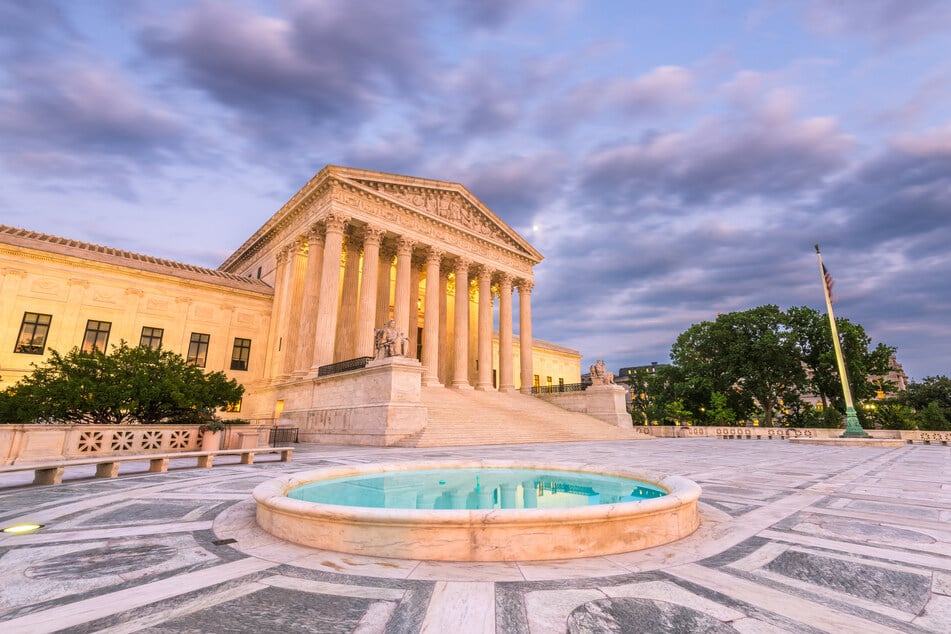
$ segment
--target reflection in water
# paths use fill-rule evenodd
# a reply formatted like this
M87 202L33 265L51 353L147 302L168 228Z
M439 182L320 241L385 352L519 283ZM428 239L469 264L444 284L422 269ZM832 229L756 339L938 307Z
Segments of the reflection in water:
M304 485L289 492L288 497L317 503L378 508L475 510L482 509L559 508L634 501L663 496L666 492L655 485L631 479L570 471L486 468L482 469L451 469L390 472L330 479Z

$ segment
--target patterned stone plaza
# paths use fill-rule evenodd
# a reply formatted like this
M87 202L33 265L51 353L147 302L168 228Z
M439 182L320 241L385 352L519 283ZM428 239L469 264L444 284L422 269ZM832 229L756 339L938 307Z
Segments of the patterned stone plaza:
M948 632L951 621L951 447L912 445L889 449L790 445L784 441L749 441L698 438L416 449L299 445L290 464L263 457L254 465L229 464L223 456L212 469L174 468L163 474L131 471L117 479L93 479L94 471L69 471L64 485L31 486L32 472L0 475L0 525L30 520L45 525L38 533L0 536L0 630L6 634L52 632L507 632ZM686 476L701 485L701 529L682 541L640 552L568 561L461 564L359 557L305 548L280 542L257 528L250 493L257 484L280 474L322 466L417 458L523 458L631 466Z

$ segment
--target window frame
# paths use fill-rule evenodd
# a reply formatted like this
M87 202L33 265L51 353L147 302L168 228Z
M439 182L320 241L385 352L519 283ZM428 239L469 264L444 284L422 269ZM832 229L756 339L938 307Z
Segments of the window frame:
M186 358L186 362L200 368L205 368L207 363L208 353L210 345L210 335L205 333L192 332L190 338L188 350Z
M105 354L108 349L108 343L111 332L112 322L100 320L88 319L81 347L81 351L88 354L96 350ZM102 348L99 347L100 339L102 339ZM95 337L90 341L91 334Z
M23 317L14 348L14 353L42 355L45 354L45 348L48 337L52 319L52 315L25 311ZM24 335L27 331L27 327L32 327L29 334L29 341L24 341ZM43 329L42 335L39 335L41 343L37 344L38 331ZM30 316L34 317L34 321L27 321ZM41 318L46 318L46 323L41 323Z
M250 352L252 340L248 338L235 337L234 339L230 369L236 371L247 371L249 368L250 356Z
M140 346L144 345L152 349L158 349L162 347L164 336L164 328L160 328L147 326L143 326L141 331L139 345ZM150 334L146 336L146 330L151 330ZM153 345L153 344L157 338L157 345ZM157 337L155 334L156 330L158 333Z

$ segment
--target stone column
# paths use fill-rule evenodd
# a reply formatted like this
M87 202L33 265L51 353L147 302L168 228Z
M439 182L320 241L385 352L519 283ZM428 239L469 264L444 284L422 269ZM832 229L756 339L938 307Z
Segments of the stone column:
M521 393L530 394L533 384L533 370L531 316L531 292L533 285L532 281L523 279L518 282L520 305L520 349Z
M409 323L407 332L406 357L416 359L419 348L419 320L420 300L419 287L421 275L421 268L424 261L414 257L411 262L410 289L409 308Z
M450 269L448 265L440 269L439 278L439 356L439 368L437 372L441 382L448 385L452 378L452 347L450 343L451 329L452 324L449 319L449 279Z
M470 388L468 373L469 307L468 276L468 269L470 262L464 258L457 256L455 264L455 292L453 346L453 375L451 387L462 389Z
M290 284L289 292L285 295L288 299L285 321L287 325L285 330L286 334L282 347L284 355L281 376L290 376L296 368L296 356L299 339L306 268L307 262L308 244L305 236L301 236L296 239L290 252L289 271L288 277Z
M436 248L430 247L427 252L425 270L426 280L422 356L423 373L422 382L423 386L441 385L438 376L439 353L440 305L440 267L442 252Z
M351 359L355 356L356 336L355 330L358 306L358 299L360 279L360 254L359 239L349 235L345 241L346 252L341 264L344 268L343 286L341 296L338 319L338 330L335 341L334 362Z
M381 242L380 253L376 318L375 327L381 327L390 317L390 296L393 259L396 253L395 247L392 242L386 243Z
M282 247L275 255L276 261L274 281L274 289L268 341L267 378L275 378L279 373L279 360L282 355L284 326L282 315L286 301L288 260L290 253L286 247Z
M300 332L295 367L295 374L304 375L310 369L314 356L315 333L324 249L324 238L322 226L314 225L308 233L308 252L302 304Z
M400 237L397 244L396 284L394 302L394 319L397 330L405 336L408 332L409 326L409 311L412 252L416 242L405 237Z
M330 214L325 219L326 234L323 260L315 337L313 371L319 367L333 362L339 300L340 282L340 271L339 266L342 253L343 233L349 218L339 214Z
M378 281L380 257L380 244L384 231L378 227L369 225L365 228L363 251L363 269L357 318L357 341L355 353L355 357L374 357L374 336L376 325L376 294L378 290Z
M513 340L512 327L513 323L512 304L512 279L510 275L504 273L500 276L499 287L499 296L500 300L499 311L499 392L515 392L512 360L513 356Z
M488 266L482 265L478 274L478 374L476 389L484 391L494 389L492 378L492 340L493 300L491 288L491 271Z

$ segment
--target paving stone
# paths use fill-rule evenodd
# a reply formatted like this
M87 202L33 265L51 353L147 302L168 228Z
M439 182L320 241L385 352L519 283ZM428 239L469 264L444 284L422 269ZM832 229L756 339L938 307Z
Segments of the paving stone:
M298 445L292 463L218 464L211 469L182 468L168 473L125 473L111 480L80 479L38 488L0 474L0 518L30 518L45 525L37 534L0 537L0 632L247 632L417 632L477 604L493 611L495 632L537 634L571 631L702 631L759 634L837 632L946 632L951 606L951 499L949 447L915 445L892 449L818 447L694 438L623 442L560 443L419 449ZM701 529L677 543L604 558L485 565L364 558L286 544L257 526L251 490L268 478L329 465L436 459L532 459L541 462L577 462L580 455L588 463L631 467L686 476L702 483ZM478 619L451 629L450 634L462 634L469 628L491 629L493 624ZM470 602L464 592L469 587L480 590Z
M646 632L726 634L738 631L731 626L690 608L666 602L648 599L621 598L619 599L604 599L586 603L574 610L568 618L568 631L572 634L594 634Z
M764 568L783 575L833 590L916 614L923 608L928 599L931 588L931 576L850 561L793 550L787 550L768 563Z

